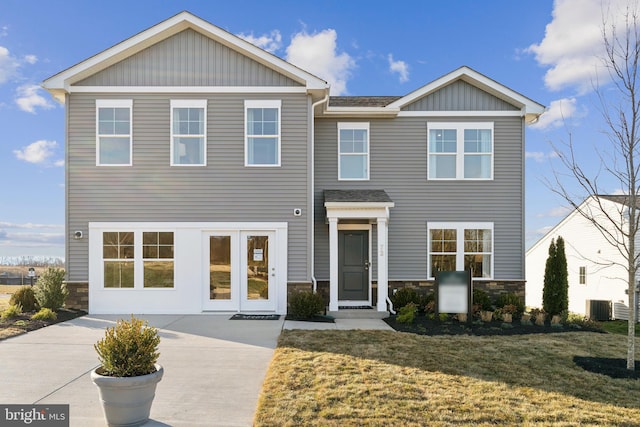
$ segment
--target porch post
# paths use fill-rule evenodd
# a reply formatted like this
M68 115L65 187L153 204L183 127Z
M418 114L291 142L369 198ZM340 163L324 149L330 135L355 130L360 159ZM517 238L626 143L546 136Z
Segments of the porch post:
M377 288L378 292L377 303L377 311L387 311L387 307L386 298L388 294L388 267L387 248L388 250L387 239L388 235L387 228L387 218L383 217L377 217L377 239L378 243L377 252L377 264L378 268L377 277Z
M338 226L338 218L333 217L329 219L329 232L330 266L330 274L329 311L338 311Z

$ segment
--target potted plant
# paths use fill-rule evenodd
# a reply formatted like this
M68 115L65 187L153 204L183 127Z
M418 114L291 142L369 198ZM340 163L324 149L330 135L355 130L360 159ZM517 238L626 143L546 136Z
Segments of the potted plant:
M157 329L148 326L148 322L136 318L132 315L130 320L118 320L116 326L106 329L105 336L94 345L100 361L101 365L91 372L91 379L98 389L106 420L109 426L135 426L143 424L149 419L151 406L155 393L156 386L163 376L163 367L156 362L159 356L158 347L160 340Z
M503 321L507 323L511 323L512 321L513 316L517 311L517 307L513 304L508 304L502 307L502 311Z

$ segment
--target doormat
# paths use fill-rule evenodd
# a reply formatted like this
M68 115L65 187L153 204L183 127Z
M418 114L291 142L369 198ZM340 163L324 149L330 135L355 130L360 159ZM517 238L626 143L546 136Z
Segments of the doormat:
M232 320L279 320L280 316L281 315L269 314L262 315L260 314L235 314L229 319Z

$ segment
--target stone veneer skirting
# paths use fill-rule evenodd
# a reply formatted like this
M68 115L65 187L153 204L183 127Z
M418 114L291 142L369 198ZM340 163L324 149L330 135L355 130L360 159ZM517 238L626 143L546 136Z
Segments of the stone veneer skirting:
M65 282L65 285L69 293L65 303L65 308L72 309L88 311L88 300L89 296L88 292L89 288L88 282Z

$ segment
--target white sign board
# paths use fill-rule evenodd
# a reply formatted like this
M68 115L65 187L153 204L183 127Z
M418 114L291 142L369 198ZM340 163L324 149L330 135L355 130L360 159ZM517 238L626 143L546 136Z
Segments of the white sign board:
M441 313L467 313L468 309L468 288L466 284L447 284L449 285L439 287L438 304L438 311Z
M259 249L255 248L253 254L253 261L255 262L259 262L263 261L263 249Z

